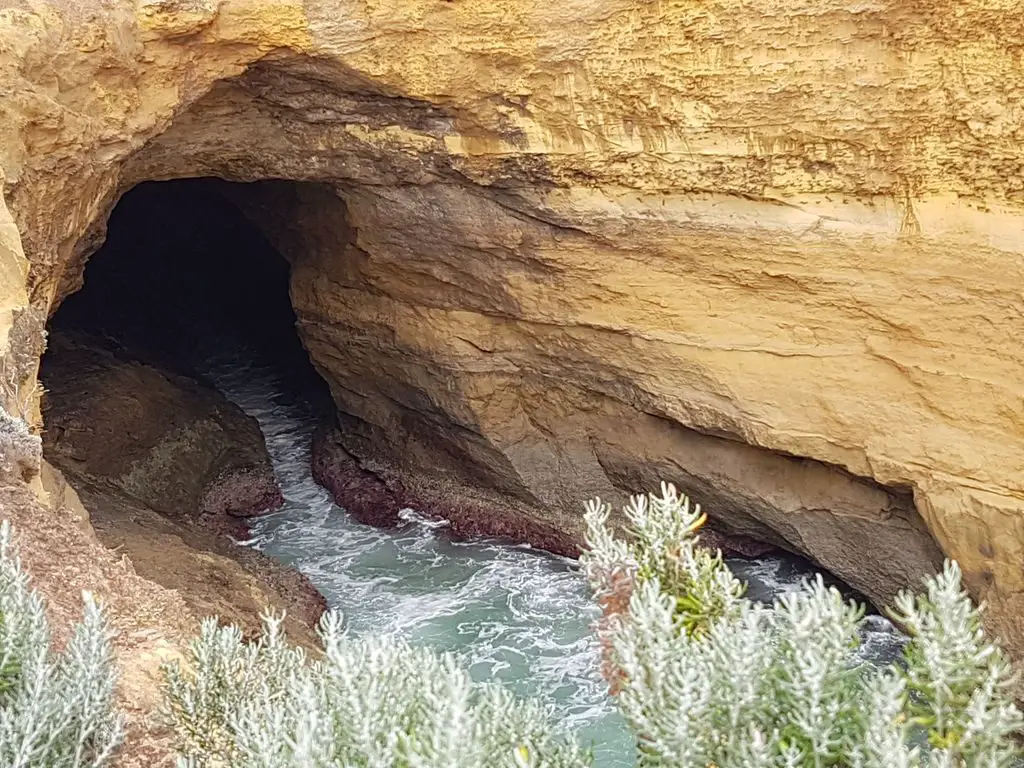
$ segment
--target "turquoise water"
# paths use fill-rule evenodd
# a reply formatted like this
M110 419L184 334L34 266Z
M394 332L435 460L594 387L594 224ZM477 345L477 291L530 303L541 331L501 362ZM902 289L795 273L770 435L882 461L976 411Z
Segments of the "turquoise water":
M599 674L599 648L591 628L598 614L576 562L520 546L489 540L454 542L444 535L445 522L424 520L409 509L403 526L386 531L354 522L310 476L309 452L316 416L308 406L288 395L269 372L232 363L209 369L209 375L230 398L259 421L286 501L282 509L255 522L249 544L304 571L333 607L344 611L351 632L398 636L458 655L476 680L499 680L517 693L546 699L559 719L578 734L581 743L593 745L596 765L606 768L635 765L633 744ZM810 568L799 560L770 557L754 561L730 560L731 566L748 582L751 597L764 600L797 587ZM884 662L894 655L900 640L886 620L880 618L868 628L863 656Z

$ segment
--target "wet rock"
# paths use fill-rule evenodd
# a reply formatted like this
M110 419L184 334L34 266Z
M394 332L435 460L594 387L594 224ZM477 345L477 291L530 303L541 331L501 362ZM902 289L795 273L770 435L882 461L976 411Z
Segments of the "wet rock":
M48 393L45 403L46 430L44 449L48 458L63 469L104 482L131 495L170 518L189 523L211 516L249 517L274 509L283 502L258 424L211 387L127 357L89 337L55 333L42 373Z
M266 513L281 506L284 499L271 471L265 465L226 468L211 482L207 485L202 495L199 508L200 514L211 515L229 515L235 517L251 517Z
M402 493L392 490L379 478L359 465L358 461L345 450L340 443L337 433L327 426L317 430L314 436L311 455L311 468L314 479L331 493L333 499L358 521L380 527L394 527L401 523L400 512L403 508Z
M527 544L552 553L573 557L577 556L582 542L570 531L558 528L533 510L512 505L507 499L451 484L442 486L424 484L420 474L403 476L391 469L380 475L367 469L343 447L345 440L342 432L336 426L322 426L314 436L312 455L313 478L332 494L334 501L360 522L381 527L392 527L402 524L400 512L408 508L428 518L447 521L444 532L455 539L486 537Z
M178 592L196 617L216 616L243 629L252 638L260 632L260 615L266 611L287 612L286 629L295 640L316 648L315 625L327 604L305 576L253 550L235 545L233 540L248 537L246 518L272 510L283 502L258 424L216 391L194 380L131 359L95 339L78 334L55 333L42 375L47 387L44 451L76 492L101 543L127 556L138 575Z

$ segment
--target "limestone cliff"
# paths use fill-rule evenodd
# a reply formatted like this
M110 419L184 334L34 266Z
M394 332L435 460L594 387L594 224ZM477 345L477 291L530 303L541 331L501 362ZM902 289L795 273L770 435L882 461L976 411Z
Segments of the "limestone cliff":
M194 176L320 183L267 194L258 189L243 200L293 263L292 292L305 344L333 390L347 452L411 497L454 500L477 516L496 506L573 531L580 497L638 487L661 475L704 495L720 524L805 552L878 600L935 565L942 552L961 561L974 594L990 602L989 620L1018 653L1024 652L1024 375L1024 16L1015 0L753 0L566 0L358 2L354 0L6 0L0 6L0 160L7 209L0 205L0 328L9 329L18 310L48 313L77 285L117 196L143 180ZM9 364L21 397L31 401L34 369Z

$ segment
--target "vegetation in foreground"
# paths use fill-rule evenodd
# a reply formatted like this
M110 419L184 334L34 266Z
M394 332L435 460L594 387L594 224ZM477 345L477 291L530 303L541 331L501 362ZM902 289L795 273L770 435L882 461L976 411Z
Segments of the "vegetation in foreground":
M903 664L879 669L858 663L859 630L865 611L816 579L767 608L749 600L719 555L696 546L703 519L699 508L666 484L659 495L635 496L624 510L625 537L609 524L610 509L597 499L587 505L589 548L582 561L604 614L598 629L605 651L605 669L621 711L636 737L639 765L687 768L933 768L1001 768L1014 762L1022 717L1010 696L1010 663L984 636L979 613L964 592L955 562L926 582L923 594L899 596L892 615L910 634ZM166 713L177 734L181 767L318 768L350 766L563 768L590 765L590 759L540 704L515 698L499 686L474 684L452 659L394 640L348 637L337 614L326 614L321 627L325 655L313 661L283 638L278 618L268 618L262 639L247 644L237 629L208 620L192 644L186 665L166 667ZM11 546L9 525L0 528L0 765L54 768L105 765L122 738L123 724L113 705L114 676L109 631L101 608L86 596L84 618L63 654L52 654L42 602L31 590Z
M53 654L47 619L41 597L31 589L13 547L11 527L5 520L0 527L0 764L6 768L55 768L104 765L123 738L123 722L113 705L115 677L110 634L102 608L86 594L84 616L62 653Z
M290 647L282 636L279 619L269 618L261 641L245 644L238 629L218 627L212 619L204 623L200 636L192 643L190 670L171 667L167 670L168 709L179 734L183 766L225 765L258 768L361 766L379 768L394 766L447 766L451 768L550 766L580 766L588 764L573 740L551 727L547 712L534 702L515 698L499 685L476 685L451 657L386 638L352 638L343 633L340 614L326 613L320 626L325 658L310 663L301 649Z
M590 548L583 561L604 611L601 633L618 704L638 740L639 765L732 768L821 768L826 765L859 768L910 768L916 766L991 768L1011 765L1019 750L1013 735L1022 725L1021 714L1011 699L1011 666L1001 652L986 640L979 614L962 587L957 564L948 561L942 573L926 581L923 595L900 594L891 615L910 635L903 664L881 668L860 664L857 657L864 609L825 585L820 576L766 608L743 597L743 588L716 553L697 547L697 532L706 518L670 485L663 485L661 495L635 496L624 510L629 537L619 539L608 524L610 510L597 499L586 506Z

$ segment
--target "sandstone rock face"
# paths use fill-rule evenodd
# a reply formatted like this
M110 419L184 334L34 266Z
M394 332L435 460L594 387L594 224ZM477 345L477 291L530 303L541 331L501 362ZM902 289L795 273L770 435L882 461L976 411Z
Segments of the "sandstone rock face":
M989 623L1020 653L1024 627L1024 293L1024 19L1014 3L995 0L691 2L412 0L383 4L328 0L43 1L0 8L0 162L13 229L0 214L0 267L2 329L25 303L45 313L77 286L116 197L140 181L192 176L317 182L312 186L252 190L242 201L293 264L292 294L309 354L333 389L345 451L410 497L480 510L501 509L572 532L583 496L615 495L664 476L703 494L719 525L804 551L877 600L936 565L941 552L960 560L974 594L990 602Z

